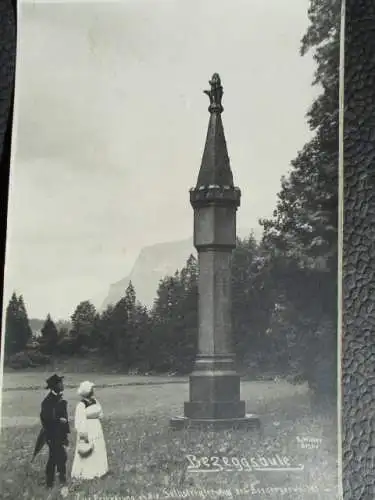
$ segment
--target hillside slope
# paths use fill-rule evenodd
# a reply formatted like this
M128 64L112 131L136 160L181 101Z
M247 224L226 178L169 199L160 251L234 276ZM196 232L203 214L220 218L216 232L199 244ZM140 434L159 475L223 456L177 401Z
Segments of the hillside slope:
M129 275L115 283L110 285L108 294L102 305L101 310L105 309L109 304L114 304L124 296L126 288L131 280L136 291L137 299L141 301L145 306L151 307L155 298L158 285L160 280L168 275L173 275L175 271L183 268L187 260L191 254L196 255L196 251L193 245L193 237L185 240L157 244L143 248L140 253ZM241 238L248 237L252 231L248 229L239 229L238 233ZM257 240L260 236L259 230L253 232Z

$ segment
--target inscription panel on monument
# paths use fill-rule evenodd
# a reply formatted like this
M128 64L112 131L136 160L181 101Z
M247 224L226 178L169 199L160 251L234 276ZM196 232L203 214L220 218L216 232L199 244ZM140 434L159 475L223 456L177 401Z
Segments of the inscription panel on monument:
M236 222L234 213L236 209L233 207L223 207L212 205L207 207L203 207L194 211L194 246L207 246L211 245L224 246L235 246L236 240Z

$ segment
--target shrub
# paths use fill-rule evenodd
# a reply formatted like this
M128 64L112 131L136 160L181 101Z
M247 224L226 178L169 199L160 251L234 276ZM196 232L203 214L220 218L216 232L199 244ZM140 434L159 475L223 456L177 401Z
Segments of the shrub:
M26 351L21 351L9 357L6 365L13 369L22 369L45 365L50 362L50 357L43 354L37 351L28 352Z
M21 351L9 357L7 363L8 366L14 369L23 369L28 368L34 366L27 352L23 351Z
M49 356L37 351L34 351L27 354L32 363L40 366L47 365L51 360L50 356Z
M75 339L74 339L70 337L62 337L58 342L56 348L56 352L63 355L67 355L71 356L75 354L77 349L77 345Z

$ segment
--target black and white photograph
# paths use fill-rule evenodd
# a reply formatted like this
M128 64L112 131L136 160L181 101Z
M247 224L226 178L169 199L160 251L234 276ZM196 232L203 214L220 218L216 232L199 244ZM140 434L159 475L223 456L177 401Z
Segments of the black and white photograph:
M0 492L3 500L80 500L341 499L340 414L339 242L340 56L341 2L337 0L198 0L22 0L18 2L17 58L5 259L1 346Z

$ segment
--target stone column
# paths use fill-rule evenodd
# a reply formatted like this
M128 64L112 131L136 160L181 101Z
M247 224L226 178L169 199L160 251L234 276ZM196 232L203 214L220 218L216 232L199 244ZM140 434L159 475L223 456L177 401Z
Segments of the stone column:
M236 211L240 204L241 192L234 184L228 156L221 116L223 109L221 102L223 91L219 75L215 73L210 81L211 91L204 91L210 97L210 117L205 147L196 187L190 190L190 202L194 210L194 244L198 252L199 271L198 352L194 370L190 377L190 398L184 405L184 417L173 418L171 424L175 427L207 425L217 427L240 426L259 427L259 419L253 415L246 415L245 402L240 399L240 378L235 369L235 356L233 352L231 310L231 266L232 252L236 245Z

